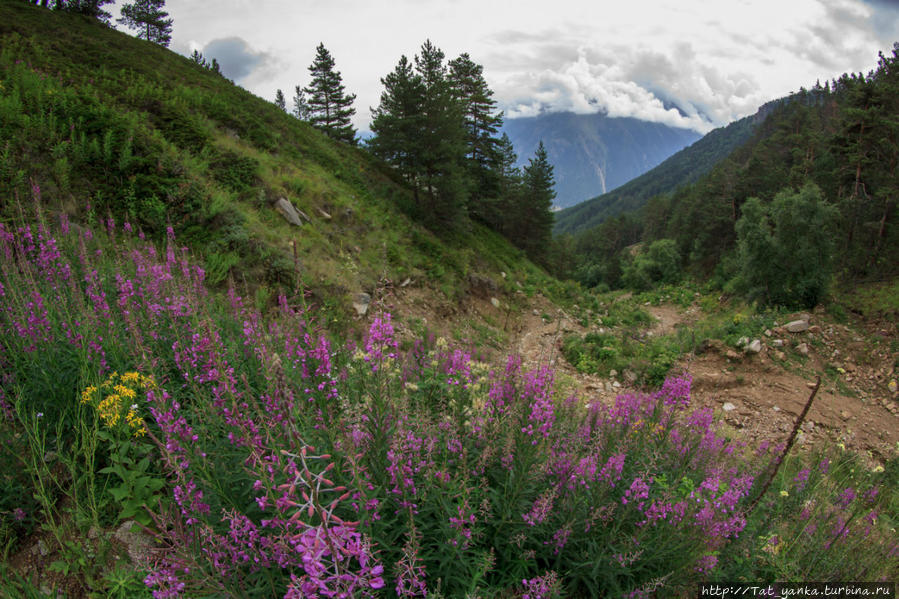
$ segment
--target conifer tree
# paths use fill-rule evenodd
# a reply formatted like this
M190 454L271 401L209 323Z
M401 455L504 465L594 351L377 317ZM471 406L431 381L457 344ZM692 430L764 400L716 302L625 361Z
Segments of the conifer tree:
M209 64L204 57L199 51L195 49L189 58L192 61L205 68L209 68Z
M286 112L286 103L284 95L280 87L276 92L275 105L280 109Z
M419 157L416 151L416 140L422 127L425 90L421 76L414 71L412 64L404 54L400 59L393 72L380 80L385 89L381 94L379 107L372 109L371 131L375 134L368 142L369 149L378 157L394 165L403 178L412 186L418 200L418 191Z
M503 114L496 111L496 102L483 76L483 67L473 62L466 52L449 63L449 79L453 95L462 105L466 137L467 169L473 184L472 199L473 215L483 217L491 208L483 204L491 199L495 200L499 191L500 179L498 170L499 152L499 140L496 135L503 122Z
M214 56L209 66L210 70L217 74L221 75L221 71L220 66L216 58Z
M135 0L134 2L123 4L118 22L124 24L131 29L136 29L138 33L137 37L167 47L171 41L172 25L173 21L163 9L166 0Z
M543 142L541 140L534 156L524 168L523 185L516 215L517 225L513 240L520 247L525 250L530 257L538 260L544 257L549 247L554 216L551 210L552 202L555 197L553 167L549 162Z
M305 98L305 92L301 86L297 85L295 88L295 94L293 98L293 113L300 121L308 121L310 109Z
M427 39L415 59L416 71L420 76L424 89L423 108L420 133L415 141L415 152L420 156L422 184L429 197L431 210L436 219L446 225L454 226L459 224L466 214L469 183L465 175L465 132L461 103L453 96L453 89L449 81L442 51Z
M303 90L308 94L309 122L334 139L355 144L355 130L351 123L351 118L355 113L355 109L351 107L357 96L346 94L340 73L334 70L335 62L328 50L320 43L316 50L316 56L309 68L312 79L311 85Z

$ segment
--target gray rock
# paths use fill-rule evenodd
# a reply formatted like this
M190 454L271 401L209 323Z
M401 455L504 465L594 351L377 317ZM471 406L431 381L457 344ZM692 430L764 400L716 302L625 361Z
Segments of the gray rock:
M140 563L145 562L149 558L153 545L152 538L142 530L138 524L134 521L129 520L122 523L114 534L114 538L125 545L130 559L135 563Z
M496 308L500 308L500 302L497 298L493 297L491 297L490 300L491 304Z
M808 355L809 351L809 346L805 343L800 343L796 348L797 352L803 355Z
M609 376L612 378L616 377L618 373L617 370L613 369L611 369L609 373Z
M621 384L617 381L612 382L612 386L614 389L618 389L621 388Z
M300 214L290 201L282 197L277 200L274 205L275 210L279 212L290 224L297 226L302 226L303 222L302 222Z
M791 333L796 333L806 331L810 326L808 320L797 320L787 323L784 328Z
M764 335L768 337L770 337L774 334L773 333L770 329L766 329L764 332Z
M737 347L741 348L749 344L750 341L749 338L744 336L744 337L739 338L737 342Z
M722 409L726 412L730 412L736 410L736 406L733 403L729 402L725 402L722 407Z
M761 351L762 347L761 341L758 339L754 339L746 348L749 353L758 353Z
M364 292L359 292L353 298L353 306L359 316L365 316L371 303L371 296Z
M774 347L779 348L784 346L784 341L780 339L776 339L772 340L771 345Z

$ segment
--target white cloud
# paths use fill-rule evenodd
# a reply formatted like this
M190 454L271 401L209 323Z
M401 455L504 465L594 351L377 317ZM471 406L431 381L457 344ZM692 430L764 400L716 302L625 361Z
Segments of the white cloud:
M700 0L648 0L644 2L557 0L549 7L543 0L402 0L336 0L325 3L272 1L222 0L213 7L190 0L168 0L166 8L174 19L173 49L205 48L214 40L237 38L247 45L237 49L236 70L244 75L238 82L260 96L273 100L276 89L291 90L297 84L306 85L316 45L322 41L331 52L349 93L357 93L355 126L366 130L370 118L369 107L377 106L382 88L379 79L391 71L402 53L410 57L428 37L452 58L465 51L484 66L487 79L507 114L524 116L544 110L605 111L614 116L631 116L704 131L751 113L764 102L847 71L867 70L875 66L877 50L888 50L899 30L896 8L886 0L729 0L723 3Z

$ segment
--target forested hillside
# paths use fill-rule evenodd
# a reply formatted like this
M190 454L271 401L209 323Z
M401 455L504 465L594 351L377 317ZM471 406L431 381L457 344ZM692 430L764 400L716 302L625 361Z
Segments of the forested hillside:
M803 266L812 271L818 264L844 281L893 277L899 272L899 238L897 206L899 150L899 45L888 55L881 55L877 68L866 74L845 74L837 80L802 91L779 103L756 129L752 139L728 155L700 180L669 193L654 196L640 212L625 215L577 235L574 241L578 258L577 277L587 284L620 285L628 266L633 264L633 252L621 253L626 247L643 240L647 245L664 240L674 240L665 250L674 258L672 263L704 277L715 274L722 285L729 281L762 297L769 294L763 281L748 282L754 275L744 268L753 252L767 252L768 261L777 263L763 280L786 277L782 262L772 257L790 254L778 239L813 239L820 227L824 245L802 248L806 256L819 256ZM789 215L773 201L780 194L792 194L804 188L808 204L806 212ZM751 197L760 199L750 216L743 208ZM794 274L798 277L830 276L825 273ZM653 275L642 278L640 285L652 284ZM789 261L801 259L795 253Z

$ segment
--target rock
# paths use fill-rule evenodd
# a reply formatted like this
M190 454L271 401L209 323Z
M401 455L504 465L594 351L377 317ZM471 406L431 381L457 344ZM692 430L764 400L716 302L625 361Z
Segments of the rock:
M369 308L371 301L371 296L363 291L354 295L353 300L353 306L357 313L360 317L365 316Z
M761 352L762 346L760 339L755 339L750 343L749 343L746 349L749 353L753 353L757 354L757 353Z
M784 346L784 341L780 339L776 339L772 340L771 345L774 347L779 348Z
M409 278L407 277L400 285L401 288L404 288L408 286L411 282L411 278Z
M332 218L330 214L321 208L317 209L320 215L326 220L331 220Z
M604 384L604 390L609 393L613 392L613 387L611 382L607 380Z
M821 332L821 327L817 325L811 325L808 330L810 333L817 334Z
M774 357L778 360L783 361L787 358L784 352L779 350L775 350L774 355Z
M507 276L506 272L502 271L500 273L502 278L505 279L507 278Z
M805 331L809 329L809 322L806 320L796 320L788 323L783 327L789 332L792 333L796 333Z
M500 308L500 302L497 298L493 297L491 297L490 300L491 304L496 308Z
M774 405L772 409L774 410L772 411L778 412L780 411L780 407L776 405Z
M613 369L611 369L609 373L609 377L612 378L616 377L618 373L617 370Z
M744 337L739 338L737 342L737 347L742 348L750 343L750 342L749 338L744 336Z
M741 355L736 352L732 350L728 349L725 353L725 357L729 360L733 361L737 361L741 359Z
M274 205L275 210L279 212L290 224L297 226L302 226L303 223L301 219L300 214L290 201L282 197L277 200Z
M809 348L807 344L805 343L801 343L796 347L796 351L801 354L807 356L809 352Z
M722 409L726 412L730 412L736 410L736 406L733 403L729 402L725 402L722 407Z
M809 322L811 319L811 315L807 313L800 313L798 317L798 320L803 320L801 321Z
M540 312L536 309L535 308L532 312L534 316L540 316Z
M845 410L844 410L840 412L840 414L841 418L845 421L849 420L851 416L849 412Z
M125 545L130 559L135 563L141 563L146 561L149 557L153 546L153 542L151 537L145 533L135 521L130 520L125 522L118 528L114 534L114 538Z
M621 388L621 384L617 381L613 381L612 384L613 389L619 389Z
M815 427L815 422L810 420L808 420L803 424L802 428L809 432L810 432L814 431Z
M764 332L764 335L768 337L770 337L774 334L773 333L770 329L766 329Z
M625 370L623 373L623 378L624 376L625 380L632 384L636 382L637 378L637 376L635 372L629 370Z

